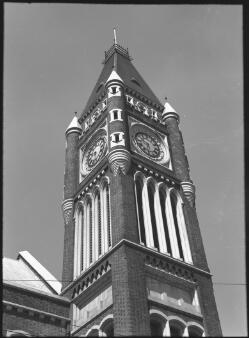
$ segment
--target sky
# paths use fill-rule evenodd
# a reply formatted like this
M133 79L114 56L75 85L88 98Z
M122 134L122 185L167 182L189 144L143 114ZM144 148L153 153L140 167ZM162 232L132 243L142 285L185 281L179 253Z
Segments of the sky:
M57 278L61 280L64 226L61 208L63 189L65 150L65 131L76 111L81 113L103 67L104 53L113 43L113 27L116 27L118 43L129 49L134 65L163 104L165 96L180 116L180 126L190 167L191 177L196 187L196 208L208 262L213 278L215 296L224 336L247 336L245 285L230 285L235 284L245 284L245 255L243 133L242 5L117 5L5 3L4 30L4 105L3 236L3 255L15 259L19 251L27 250Z

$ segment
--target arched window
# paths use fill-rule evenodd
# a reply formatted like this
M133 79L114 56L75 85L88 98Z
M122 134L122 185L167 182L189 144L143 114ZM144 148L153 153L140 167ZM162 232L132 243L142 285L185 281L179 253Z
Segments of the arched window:
M154 316L153 315L150 319L150 322L151 336L163 336L164 326L165 328L165 323L160 319Z
M180 234L179 230L179 226L180 226L178 222L177 211L177 198L175 194L171 191L170 195L170 199L171 203L172 211L174 222L176 234L178 247L180 256L180 258L184 259L183 251Z
M100 256L102 253L102 236L101 219L101 206L100 197L100 193L99 190L96 196L97 202L98 218L98 225L97 223L98 231L98 255Z
M139 229L140 241L141 242L146 245L145 229L144 222L143 208L142 201L142 189L143 185L142 181L140 177L138 177L135 182L136 203L137 205L138 224Z
M113 320L114 319L110 318L108 319L101 325L101 329L103 336L112 337L114 336L114 329Z
M108 182L106 178L104 178L104 179L101 183L101 197L100 201L101 205L101 217L102 237L102 251L101 249L102 254L108 251L109 249L112 245L111 222L110 205L110 201L109 186Z
M94 337L99 337L99 333L98 329L92 329L87 335L87 336Z
M202 337L203 335L203 330L200 328L196 326L189 326L188 328L188 332L190 337Z
M155 213L154 197L155 191L154 187L151 182L148 185L148 192L149 204L151 219L151 223L153 235L154 244L155 248L157 248L159 251L159 245L157 229Z
M83 238L84 242L83 247L83 259L84 257L83 264L83 269L87 269L91 263L93 258L93 225L92 204L92 199L90 194L86 196L85 203L85 212L84 223Z
M170 336L173 337L179 337L183 336L184 329L183 324L175 320L171 321L170 322Z
M88 201L88 219L89 237L89 263L91 264L93 260L93 223L92 206L92 201L90 198Z
M169 255L172 255L172 251L170 241L168 225L166 213L165 202L166 204L166 193L162 186L159 191L159 195L161 208L163 221L163 225L165 234L165 238L167 247L167 252L171 254Z
M84 238L84 214L83 207L81 207L81 211L80 224L81 224L80 229L81 233L80 244L80 271L84 270L83 269L83 258L84 260L83 254Z
M74 247L74 277L77 277L80 273L83 268L83 255L82 251L83 245L82 239L83 241L83 209L81 204L79 204L76 209L75 216L75 228Z
M107 233L108 237L108 248L110 248L112 244L111 235L111 228L110 211L110 202L109 185L107 184L105 185L106 191L106 201L107 217L107 227L108 235Z

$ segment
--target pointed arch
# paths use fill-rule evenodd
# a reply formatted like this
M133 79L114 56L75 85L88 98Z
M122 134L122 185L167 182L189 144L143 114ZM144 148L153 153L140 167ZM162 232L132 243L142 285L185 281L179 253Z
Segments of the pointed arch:
M166 251L171 255L172 255L172 251L171 246L169 232L169 226L167 218L166 207L166 193L167 195L166 188L167 190L165 183L161 182L158 185L159 200L162 217L162 220L166 245Z
M100 186L101 187L100 192L101 215L101 219L102 239L102 251L103 253L107 252L112 245L112 238L111 223L110 202L109 177L106 176L101 179Z
M102 245L101 244L102 233L101 224L101 212L100 193L100 187L97 185L94 189L92 194L93 200L93 213L94 217L93 222L93 253L94 253L93 257L93 261L97 260L101 254Z
M190 337L204 337L205 335L204 329L199 323L193 322L189 322L187 323L188 333Z
M183 210L183 201L179 192L174 188L170 188L169 191L172 210L177 237L177 239L179 247L180 257L185 261L191 264L192 262L192 257L188 238Z
M148 196L150 215L150 219L152 230L154 246L159 252L159 239L158 232L156 215L155 208L155 193L156 191L155 186L155 182L153 178L152 177L148 177L150 178L147 178L147 186Z
M83 205L82 201L81 201L77 203L75 207L74 218L75 229L74 236L74 278L76 278L80 273L82 269L82 249L83 245L82 241L83 235L83 222L84 212Z
M177 210L177 205L178 201L177 194L174 188L171 188L169 191L170 197L171 207L173 218L176 234L177 239L177 243L179 252L179 255L181 259L185 259L184 258L182 243L180 233L180 227L178 215Z
M143 174L140 172L136 172L134 176L135 184L135 197L137 213L137 220L139 237L140 243L144 245L147 245L146 240L145 227L144 220L143 207L142 194L144 183L145 178Z

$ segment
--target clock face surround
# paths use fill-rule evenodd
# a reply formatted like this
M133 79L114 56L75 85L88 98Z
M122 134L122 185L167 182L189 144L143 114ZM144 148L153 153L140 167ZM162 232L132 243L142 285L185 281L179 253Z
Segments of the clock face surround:
M164 154L162 146L160 141L154 137L146 133L142 132L137 132L134 137L137 147L144 153L148 156L154 158L152 159L160 160L163 158Z
M132 118L130 126L131 146L131 150L157 163L161 165L165 165L170 166L170 155L166 136L159 132L141 123L134 123Z
M84 176L88 174L99 162L105 155L107 150L107 143L105 135L103 135L96 137L91 143L90 141L90 145L86 146L85 151L84 149L82 153L81 172L83 176Z
M94 142L94 143L89 149L86 156L87 156L87 164L89 168L90 168L94 167L102 156L105 149L105 144L106 146L105 139L103 138L99 138L99 139Z

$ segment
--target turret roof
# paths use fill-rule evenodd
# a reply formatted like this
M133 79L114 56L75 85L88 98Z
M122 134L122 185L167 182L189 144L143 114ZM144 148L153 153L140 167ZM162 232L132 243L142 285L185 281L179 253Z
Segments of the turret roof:
M176 113L175 109L167 102L164 104L164 113Z
M77 128L82 129L80 123L79 125L78 119L76 115L76 112L75 115L72 120L68 127L67 127L66 131L67 131L72 128Z
M118 44L114 44L105 55L104 65L101 73L96 83L84 109L81 116L90 109L91 106L95 103L96 99L103 95L105 88L105 84L107 80L110 76L114 69L124 83L125 87L132 89L141 94L153 102L160 105L163 108L162 104L136 69L133 65L130 58L128 51L119 45Z

